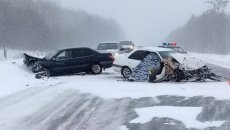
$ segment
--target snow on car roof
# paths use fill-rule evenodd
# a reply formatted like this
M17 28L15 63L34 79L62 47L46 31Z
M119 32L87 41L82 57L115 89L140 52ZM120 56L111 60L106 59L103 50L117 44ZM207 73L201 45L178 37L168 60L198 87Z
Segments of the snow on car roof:
M162 51L173 51L171 49L167 48L153 47L137 47L139 48L135 48L135 50L145 50L157 52Z
M98 44L118 44L118 42L101 42Z

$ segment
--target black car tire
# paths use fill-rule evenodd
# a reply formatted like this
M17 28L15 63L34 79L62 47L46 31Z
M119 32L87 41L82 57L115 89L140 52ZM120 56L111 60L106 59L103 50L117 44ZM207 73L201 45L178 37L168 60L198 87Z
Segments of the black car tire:
M174 81L175 82L181 82L184 78L184 74L181 70L175 69L174 72L174 79L173 77Z
M46 68L42 68L35 76L36 78L41 79L49 78L51 75L50 71Z
M121 69L121 73L124 78L129 78L132 72L130 68L128 67L124 67Z
M102 69L101 65L97 64L93 64L91 67L91 70L93 74L98 74L102 73Z

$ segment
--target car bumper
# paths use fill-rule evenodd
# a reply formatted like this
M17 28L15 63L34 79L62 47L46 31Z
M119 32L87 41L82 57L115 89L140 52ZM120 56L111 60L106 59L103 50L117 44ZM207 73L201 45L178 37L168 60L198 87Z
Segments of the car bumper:
M121 71L121 67L119 66L113 65L113 67L112 67L114 71L120 73Z
M112 61L104 61L99 63L103 66L101 67L104 68L104 69L112 67L113 63Z

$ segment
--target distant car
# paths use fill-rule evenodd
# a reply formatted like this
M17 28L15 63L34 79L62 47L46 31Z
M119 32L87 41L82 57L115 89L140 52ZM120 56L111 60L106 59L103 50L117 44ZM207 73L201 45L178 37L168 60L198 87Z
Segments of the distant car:
M113 54L114 56L117 55L131 52L133 50L134 46L135 45L131 42L133 41L120 41L119 43L117 42L111 42L99 43L98 47L97 48L98 51L101 52L108 52Z
M157 46L161 48L166 48L170 49L179 53L187 53L182 47L178 46L177 46L175 42L171 42L173 43L163 43L161 46Z
M49 54L43 58L37 58L24 54L25 55L24 62L26 65L31 66L33 71L35 72L42 73L43 76L53 76L58 75L71 74L83 72L91 72L94 74L100 74L102 71L102 69L111 68L114 60L114 57L109 53L100 53L89 48L68 48L70 49L65 49L59 50Z
M99 43L98 48L97 46L97 51L102 52L100 53L105 53L106 52L110 53L114 56L117 54L119 54L121 50L120 49L119 44L115 42L110 42L112 43Z
M185 69L195 70L202 67L203 66L206 64L199 60L189 56L189 55L176 52L171 50L172 49L157 47L142 47L136 49L130 53L126 54L116 57L116 59L114 62L113 67L114 71L121 73L124 78L128 78L134 69L148 54L152 53L156 53L159 57L160 59L167 58L173 58L177 63L182 64L185 66ZM186 61L185 59L186 57Z
M120 50L124 51L122 52L128 53L132 51L133 51L135 45L134 44L132 41L120 41L119 45L121 49Z

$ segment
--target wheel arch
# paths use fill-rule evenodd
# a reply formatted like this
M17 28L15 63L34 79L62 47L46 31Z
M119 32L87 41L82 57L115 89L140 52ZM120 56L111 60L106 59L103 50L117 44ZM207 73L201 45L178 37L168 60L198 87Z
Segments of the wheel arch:
M127 67L128 68L131 70L133 70L127 65L125 65L120 68L123 69Z
M130 71L130 76L132 72L132 69L128 66L122 66L121 71L121 75L125 78L129 78L125 76L123 72L125 68L128 68Z

